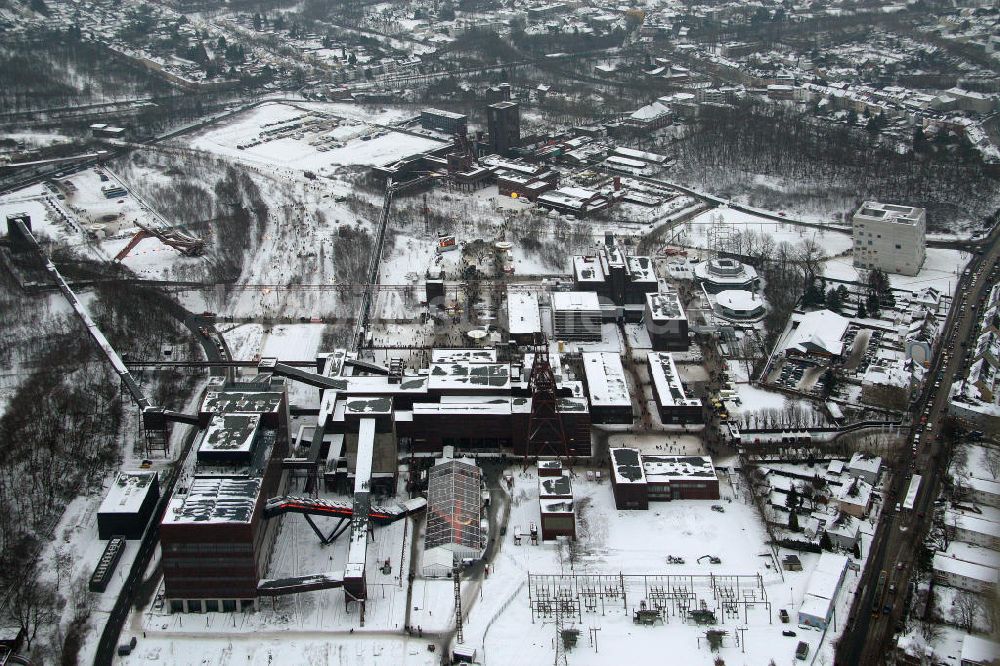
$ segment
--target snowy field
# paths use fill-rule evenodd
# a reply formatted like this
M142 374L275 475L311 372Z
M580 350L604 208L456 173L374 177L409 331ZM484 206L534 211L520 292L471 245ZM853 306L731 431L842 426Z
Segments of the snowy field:
M730 225L737 231L752 231L762 235L771 235L777 243L786 242L795 245L806 239L814 240L831 256L839 255L850 250L852 246L851 235L835 229L826 230L796 225L789 222L781 222L722 206L704 212L683 225L686 235L682 244L698 248L709 248L708 235L710 227L721 222Z
M323 172L330 168L348 165L383 165L411 155L442 147L445 143L431 138L383 129L382 125L406 115L398 112L364 114L360 108L346 105L294 105L275 102L263 104L238 116L226 124L203 131L189 142L190 147L251 164ZM307 121L317 121L306 127Z
M961 250L940 248L927 248L924 265L916 276L908 276L888 273L891 286L898 289L906 289L916 291L931 287L951 296L965 266L971 258L970 254ZM857 270L853 265L853 257L849 254L829 259L825 264L824 274L831 278L848 281L855 281L859 278Z

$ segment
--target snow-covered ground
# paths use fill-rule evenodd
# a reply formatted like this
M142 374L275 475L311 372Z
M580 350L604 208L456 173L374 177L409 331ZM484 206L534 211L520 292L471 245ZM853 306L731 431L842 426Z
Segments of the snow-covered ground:
M931 287L951 296L965 266L971 257L968 253L960 250L940 248L927 248L925 262L916 277L888 273L891 287L916 291ZM828 277L839 280L854 281L858 280L858 271L853 265L853 257L849 254L829 259L825 263L824 274Z
M827 230L768 219L722 205L704 212L682 225L686 235L683 244L699 248L709 248L709 230L714 225L723 224L731 226L733 231L752 231L758 234L772 236L777 243L786 242L796 245L806 239L814 240L831 256L838 255L849 250L853 244L850 234L832 228Z

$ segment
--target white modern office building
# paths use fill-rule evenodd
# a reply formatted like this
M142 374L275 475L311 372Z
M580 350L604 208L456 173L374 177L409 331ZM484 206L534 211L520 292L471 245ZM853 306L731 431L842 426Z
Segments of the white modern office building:
M855 267L870 269L880 269L886 272L912 276L918 273L925 259L926 241L926 222L924 209L907 206L868 201L863 204L853 216L853 254Z

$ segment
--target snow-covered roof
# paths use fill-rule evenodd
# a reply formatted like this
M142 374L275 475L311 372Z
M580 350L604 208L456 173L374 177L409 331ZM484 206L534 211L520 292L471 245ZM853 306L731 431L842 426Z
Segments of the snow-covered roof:
M672 354L665 352L648 352L647 357L650 375L653 381L658 401L661 406L697 406L701 404L700 399L688 397L680 380Z
M577 282L589 282L602 283L606 280L606 276L603 270L602 263L597 257L593 256L576 255L573 259L574 263L574 276Z
M875 456L862 452L855 452L849 462L847 466L848 471L854 473L864 472L877 475L881 471L882 459L880 456Z
M564 472L560 476L538 477L539 493L539 498L572 498L573 494L572 483L568 472Z
M534 292L520 291L508 286L507 298L508 318L508 329L511 335L531 334L541 332L541 321L538 297Z
M673 291L668 291L659 293L647 293L646 297L648 308L651 314L652 321L673 320L686 320L686 316L678 293Z
M158 472L152 471L122 471L117 476L99 508L98 514L120 513L133 514L139 511L144 501L154 487Z
M641 458L645 475L649 482L667 482L673 479L689 479L693 478L706 479L715 479L717 475L711 458L706 456L676 456L642 455Z
M253 513L261 487L261 478L215 478L195 477L185 494L175 494L171 500L163 519L163 524L194 523L249 523Z
M596 292L580 291L573 292L553 292L551 296L552 308L558 311L575 311L600 312L600 303Z
M251 453L254 444L256 433L260 423L260 415L247 413L231 413L229 414L220 414L213 416L206 430L198 450L199 454L228 453Z
M630 148L620 147L614 147L613 152L624 157L639 160L656 164L664 164L668 159L666 156L650 152L638 150Z
M933 570L947 575L951 575L995 585L1000 579L1000 573L997 569L984 565L957 559L939 552L934 555L932 566Z
M838 488L835 495L837 500L846 504L850 504L867 508L870 504L872 486L866 482L860 479L854 479Z
M609 406L631 406L632 402L620 355L612 352L586 352L582 354L588 393L589 398L592 406L604 407Z
M963 638L960 659L961 664L981 665L996 664L1000 659L1000 643L976 636L967 633Z
M785 345L785 350L795 350L803 353L816 352L825 353L836 356L841 354L843 350L842 339L851 320L829 310L820 310L799 315L793 315L793 328Z
M491 363L476 363L464 361L432 363L430 371L428 385L431 390L462 389L479 389L500 390L509 388L511 383L510 368L509 364Z
M716 296L716 302L722 307L734 312L753 312L764 307L764 301L758 296L751 291L743 290L725 290L720 292Z
M615 482L621 484L646 484L646 479L641 458L638 449L625 447L610 448L611 464Z
M539 503L540 505L540 512L544 514L557 514L559 513L570 514L574 513L574 500L567 498L542 498Z

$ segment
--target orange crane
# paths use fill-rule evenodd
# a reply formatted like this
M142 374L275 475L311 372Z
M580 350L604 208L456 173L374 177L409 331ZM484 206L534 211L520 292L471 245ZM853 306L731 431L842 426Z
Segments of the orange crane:
M158 229L136 223L140 230L118 254L113 259L113 263L120 263L131 251L140 242L146 238L155 237L163 243L175 249L184 256L200 256L204 249L204 239L174 228Z

